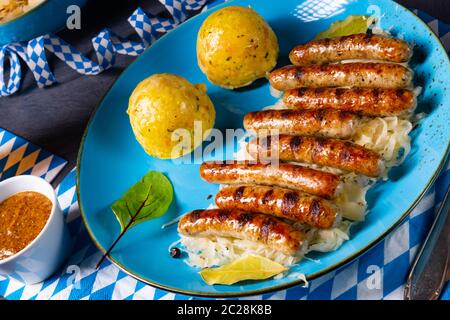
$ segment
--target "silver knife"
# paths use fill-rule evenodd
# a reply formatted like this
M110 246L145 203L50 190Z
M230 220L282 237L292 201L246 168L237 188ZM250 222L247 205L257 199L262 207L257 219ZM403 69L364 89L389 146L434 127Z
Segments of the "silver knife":
M448 213L450 210L450 187L449 187L441 204L429 233L412 266L405 286L404 297L407 300L435 300L439 298L443 287L450 277L449 259L450 247L450 216Z

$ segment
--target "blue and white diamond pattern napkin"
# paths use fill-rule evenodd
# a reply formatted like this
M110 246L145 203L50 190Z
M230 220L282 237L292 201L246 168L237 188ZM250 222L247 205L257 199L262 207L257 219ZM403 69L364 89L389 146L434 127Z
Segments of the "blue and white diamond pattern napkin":
M41 177L50 182L55 178L58 173L62 170L67 163L64 159L54 155L47 151L29 142L24 139L13 134L1 128L0 129L0 181L17 175L33 175Z
M52 53L74 70L83 75L96 75L113 66L117 54L136 56L140 54L162 34L168 32L187 19L190 11L200 10L208 0L159 0L165 7L172 19L158 17L144 12L140 7L129 17L128 21L142 40L139 42L122 39L106 28L91 40L97 58L97 62L89 60L75 48L54 34L50 33L29 41L8 44L0 47L0 96L6 96L14 94L20 89L21 77L21 68L20 59L24 61L35 77L38 87L42 88L56 83L56 78L52 72L47 60L47 54ZM5 59L10 59L9 80L5 82L4 77L8 74L3 68Z

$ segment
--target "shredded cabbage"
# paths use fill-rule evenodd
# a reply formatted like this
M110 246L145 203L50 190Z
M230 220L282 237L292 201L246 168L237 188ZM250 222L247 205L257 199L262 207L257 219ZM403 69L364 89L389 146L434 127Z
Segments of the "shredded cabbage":
M271 86L270 87L270 92L271 96L275 98L279 98L283 95L283 91L278 90L276 89Z
M303 283L302 288L307 288L309 287L309 283L306 278L305 274L297 272L292 272L287 274L287 276L291 278L296 278L304 282L304 285ZM277 277L274 277L274 279L277 279Z
M334 201L339 208L343 217L349 220L356 221L363 221L365 217L367 207L367 203L365 199L366 193L376 180L353 173L349 173L341 176L341 182Z
M344 241L349 240L349 234L352 223L346 220L342 220L336 227L329 229L318 229L305 226L306 225L295 224L295 226L304 231L306 235L306 239L301 249L295 256L289 256L275 249L270 248L261 243L253 241L222 237L213 236L205 237L193 237L181 235L181 244L186 250L188 254L187 264L193 267L205 268L224 265L242 257L248 255L258 255L270 259L287 267L292 266L301 260L306 253L313 251L326 252L333 251L340 247Z
M313 235L309 243L306 253L313 251L324 252L328 252L333 251L340 247L344 241L349 240L349 236L350 228L352 224L350 221L342 220L339 225L333 228L329 229L312 229Z
M411 141L409 135L413 127L412 123L407 119L403 119L396 116L389 117L378 117L366 121L357 129L355 135L351 138L355 143L375 151L381 155L386 162L386 167L388 168L401 164L410 151L411 145Z
M279 99L274 105L270 105L263 108L261 109L264 110L278 110L287 109L286 105L284 104L283 99ZM278 91L272 87L270 87L271 89L269 90L274 91Z
M187 262L190 266L203 268L207 267L220 266L231 262L244 256L252 254L262 256L285 266L291 266L302 259L303 253L306 249L307 241L305 241L305 246L294 256L287 255L275 249L270 248L261 243L247 240L213 236L207 237L192 237L181 235L181 243L185 248L189 256Z

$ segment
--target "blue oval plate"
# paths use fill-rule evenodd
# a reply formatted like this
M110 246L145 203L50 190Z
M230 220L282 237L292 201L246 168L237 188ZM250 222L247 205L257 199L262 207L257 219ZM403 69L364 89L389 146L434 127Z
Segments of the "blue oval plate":
M218 187L200 180L199 171L200 158L196 158L197 164L177 164L169 160L160 160L147 155L134 138L126 112L129 96L140 81L155 73L173 73L181 75L193 83L206 83L217 112L216 128L241 128L244 114L274 103L276 99L270 95L268 83L247 90L229 91L210 84L197 66L195 45L197 32L205 18L212 12L226 5L252 6L271 25L278 37L281 51L279 65L288 64L287 55L292 46L311 40L318 32L327 29L332 22L357 14L367 14L370 9L381 14L381 26L413 42L418 45L412 65L416 73L416 84L423 87L419 109L430 113L412 133L412 151L402 166L391 171L389 181L378 183L368 194L370 213L365 221L352 229L351 239L335 252L311 255L321 263L305 260L292 270L303 273L310 279L343 265L372 246L396 226L413 208L436 177L446 158L450 134L450 86L450 64L444 48L428 27L410 11L390 1L347 1L340 5L327 6L322 0L318 6L312 6L313 1L286 0L275 4L267 1L243 0L224 4L191 19L160 39L125 71L111 88L92 117L85 134L79 155L77 188L82 214L88 230L97 246L104 252L119 234L119 224L110 209L111 204L149 170L160 170L169 177L175 189L175 201L165 216L136 226L123 237L111 254L111 260L122 269L138 279L160 288L185 294L209 296L242 296L282 289L300 283L298 279L288 277L255 282L245 282L229 286L220 285L210 286L204 283L194 268L190 268L180 259L172 259L168 253L168 246L179 238L175 226L162 230L163 224L190 210L207 207L213 200L206 199L217 192Z
M84 6L87 0L47 0L24 14L6 23L0 24L0 45L4 45L9 43L21 41L27 41L39 36L52 32L56 32L63 28L69 15L67 12L67 8L72 5Z

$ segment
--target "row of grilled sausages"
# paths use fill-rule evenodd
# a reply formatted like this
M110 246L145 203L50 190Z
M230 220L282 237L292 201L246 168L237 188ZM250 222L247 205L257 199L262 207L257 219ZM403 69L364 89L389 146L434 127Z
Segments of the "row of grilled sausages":
M316 228L327 229L333 227L340 219L339 211L330 200L335 196L340 184L340 177L335 174L321 171L290 163L297 162L331 167L376 178L385 170L382 158L375 152L345 140L351 137L364 117L402 115L415 106L415 95L411 90L413 73L408 68L400 64L408 61L413 53L410 46L402 40L367 34L358 34L349 36L318 40L297 46L291 51L289 57L293 65L274 70L268 77L273 88L284 92L283 102L288 109L251 112L244 117L244 128L249 131L276 130L280 135L258 137L249 143L248 151L255 156L264 154L270 157L273 150L277 151L277 158L281 161L277 167L268 163L232 162L205 162L200 169L201 177L208 182L227 185L220 190L215 199L218 209L196 210L187 214L180 220L178 229L181 234L196 236L216 235L258 241L287 254L294 254L300 247L305 235L283 219L299 222ZM348 59L378 60L378 62L356 62L336 63Z

